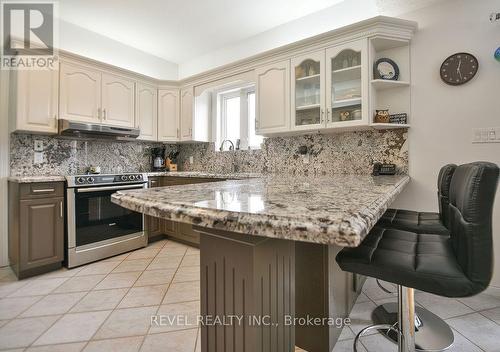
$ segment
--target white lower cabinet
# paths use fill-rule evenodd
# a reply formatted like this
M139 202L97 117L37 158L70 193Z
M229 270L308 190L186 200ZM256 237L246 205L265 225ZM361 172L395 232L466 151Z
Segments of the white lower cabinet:
M260 67L256 69L256 78L257 82L256 87L256 134L260 134L285 132L290 129L290 61L286 60L272 64Z
M179 122L180 117L179 98L179 89L158 89L158 141L167 142L175 142L180 140L180 126Z
M158 111L157 106L158 102L157 97L157 91L156 87L141 83L136 84L136 127L140 129L140 135L137 139L152 141L158 141Z
M11 72L11 84L12 102L10 114L11 118L11 131L18 131L49 134L56 134L58 130L57 122L58 118L58 102L59 72L57 68L53 70L20 70Z
M108 73L102 73L102 123L112 125L126 127L134 127L135 121L135 109L134 105L135 99L135 82L129 79Z

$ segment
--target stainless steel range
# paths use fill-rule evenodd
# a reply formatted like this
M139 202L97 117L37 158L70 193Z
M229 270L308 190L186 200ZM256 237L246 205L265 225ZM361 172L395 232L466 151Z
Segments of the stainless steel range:
M67 177L67 266L70 268L146 246L148 241L144 229L144 218L142 214L130 211L111 202L111 195L117 191L147 188L147 174L133 173L135 174L82 175Z

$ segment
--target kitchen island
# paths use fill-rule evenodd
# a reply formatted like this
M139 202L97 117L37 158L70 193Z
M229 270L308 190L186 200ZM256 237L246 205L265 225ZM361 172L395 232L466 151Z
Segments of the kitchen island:
M341 271L335 261L335 256L342 247L359 245L388 207L409 181L409 176L383 176L339 175L316 177L291 177L284 174L237 180L119 192L113 195L112 201L126 208L152 216L193 224L201 234L200 248L201 268L201 311L203 316L221 318L235 316L244 318L241 322L235 319L231 325L219 324L202 324L202 351L293 351L294 344L308 351L331 351L343 327L325 322L324 318L342 318L347 316L359 291L359 279ZM292 317L301 318L311 317L321 319L321 324L290 324Z

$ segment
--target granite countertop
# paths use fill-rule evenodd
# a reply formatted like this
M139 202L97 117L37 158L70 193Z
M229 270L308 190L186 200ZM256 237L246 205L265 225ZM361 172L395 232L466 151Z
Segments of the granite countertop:
M51 175L47 176L14 176L8 177L8 181L18 183L26 183L57 182L65 182L66 180L67 179L63 176L57 175Z
M211 173L195 171L175 171L173 172L149 172L146 174L150 177L158 176L177 177L205 178L226 179L231 179L235 180L242 179L255 178L262 177L262 174L250 173Z
M357 246L372 228L388 207L411 179L407 176L380 176L342 175L315 177L301 177L281 175L207 183L153 188L144 190L121 191L112 195L112 201L126 208L152 216L189 223L200 226L253 235L325 244L334 244L342 246Z
M226 179L244 179L261 177L263 175L252 173L232 173L228 174L220 173L210 173L194 171L179 171L177 172L145 172L150 177L156 176L177 177L187 177L194 178L198 177L203 178ZM65 176L55 175L49 175L47 176L12 176L8 178L8 181L19 183L26 183L49 182L57 182L66 181Z

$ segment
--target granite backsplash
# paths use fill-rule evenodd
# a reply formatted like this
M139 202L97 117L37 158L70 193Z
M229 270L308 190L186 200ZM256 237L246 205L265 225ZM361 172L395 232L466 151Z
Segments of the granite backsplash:
M69 139L65 137L56 137L25 134L11 134L10 143L10 158L11 176L75 175L84 173L89 166L100 166L103 173L140 172L150 171L151 166L150 157L150 148L163 145L156 143L133 141L119 141L102 139L78 140ZM45 156L43 162L34 164L34 140L39 140L43 142ZM167 150L177 149L177 145L167 145Z
M261 150L243 150L231 152L217 152L213 143L208 143L181 145L179 158L180 170L187 171L228 172L281 173L296 175L371 174L373 162L392 163L396 164L398 174L408 174L408 157L407 130L398 130L351 132L325 135L321 134L315 134L296 136L266 138ZM300 146L306 146L308 151L306 163L298 151ZM193 164L189 162L189 156L193 156Z
M199 171L223 173L236 172L269 173L283 173L295 175L364 174L370 174L374 162L396 163L398 173L407 174L408 167L407 130L398 130L350 132L329 135L315 134L298 136L266 138L260 150L243 150L231 152L216 152L214 143L206 143L166 145L168 151L179 150L179 171ZM36 175L67 175L83 173L91 165L100 165L104 173L127 172L141 172L150 170L150 148L162 144L136 141L121 142L109 140L73 140L65 138L22 134L12 134L10 143L11 151L11 176ZM35 139L44 141L45 158L42 163L34 164L34 152L33 147ZM308 148L308 162L304 163L303 156L298 153L300 145ZM193 163L188 162L192 155Z

